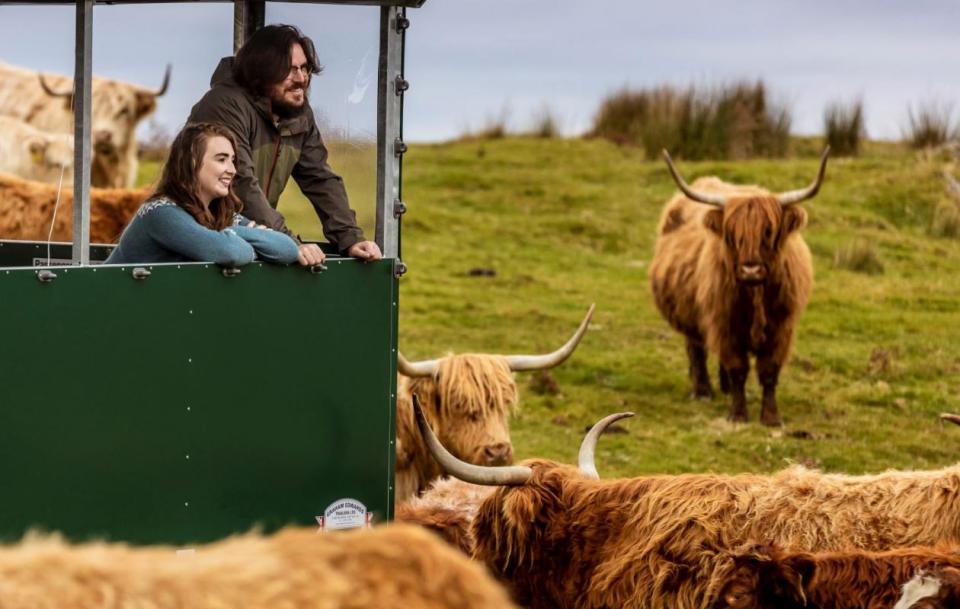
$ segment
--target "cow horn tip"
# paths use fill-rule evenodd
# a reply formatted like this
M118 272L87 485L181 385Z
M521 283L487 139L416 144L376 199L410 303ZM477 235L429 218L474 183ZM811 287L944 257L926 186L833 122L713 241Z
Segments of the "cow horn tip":
M960 415L952 413L940 413L939 417L941 421L948 421L957 425L960 425Z

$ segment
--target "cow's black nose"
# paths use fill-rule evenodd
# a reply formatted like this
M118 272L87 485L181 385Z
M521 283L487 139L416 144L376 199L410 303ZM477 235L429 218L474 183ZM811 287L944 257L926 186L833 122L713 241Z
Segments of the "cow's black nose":
M484 448L484 455L489 465L502 465L511 464L513 456L511 443L498 443L489 445Z

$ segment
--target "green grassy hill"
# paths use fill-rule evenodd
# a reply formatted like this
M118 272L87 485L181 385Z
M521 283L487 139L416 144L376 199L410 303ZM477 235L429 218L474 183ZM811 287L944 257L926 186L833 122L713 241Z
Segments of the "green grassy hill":
M751 424L734 426L726 422L727 396L708 401L690 400L683 342L653 307L647 276L659 211L675 189L662 162L645 162L640 151L619 148L602 141L516 139L413 146L404 163L404 198L410 209L403 222L403 258L411 270L401 281L401 350L411 359L439 357L450 351L519 353L551 350L567 339L592 301L598 306L593 326L573 358L552 372L560 391L554 395L528 373L520 373L521 411L512 423L517 457L544 456L573 462L584 428L605 414L630 409L638 415L622 425L629 432L602 438L597 464L604 477L655 472L776 470L791 462L851 473L895 468L929 468L956 462L960 430L938 424L937 413L960 408L960 240L930 237L928 231L936 205L945 198L940 161L887 146L871 146L865 158L831 160L822 194L806 205L811 221L804 234L814 254L816 282L810 306L800 322L793 360L784 368L779 388L780 409L787 425L781 430L759 425L759 390L754 373L747 384ZM811 181L818 162L813 158L679 164L688 181L712 173L729 181L760 184L774 190L794 189ZM879 258L882 273L866 274L834 267L836 252L854 244ZM294 226L316 226L312 211L304 205L285 210ZM495 268L495 277L472 277L469 269Z

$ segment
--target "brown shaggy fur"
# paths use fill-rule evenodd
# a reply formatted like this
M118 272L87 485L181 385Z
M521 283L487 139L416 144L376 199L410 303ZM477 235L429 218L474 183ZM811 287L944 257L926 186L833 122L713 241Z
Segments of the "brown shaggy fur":
M917 575L903 587L903 594L892 609L957 609L960 605L960 570L950 567L946 567ZM929 580L934 580L938 587L936 593L929 595L921 595L918 599L916 586L921 586Z
M57 186L23 180L10 175L0 174L0 239L43 240L47 239L57 195ZM105 189L91 188L91 210L90 239L92 243L114 243L141 204L150 194L150 189ZM70 241L72 237L72 189L65 187L62 192L52 237L53 241Z
M485 465L511 464L513 456L509 432L508 416L516 407L518 396L517 385L506 358L498 355L463 354L448 356L440 361L438 373L433 377L409 378L399 375L398 380L396 468L396 496L398 502L409 499L424 490L431 481L439 477L442 472L422 441L414 419L411 395L417 394L426 417L443 444L458 458L471 463Z
M475 485L452 478L440 478L433 482L423 494L397 506L396 521L416 524L433 531L467 555L472 554L474 544L471 526L481 502L493 492L493 487Z
M808 302L813 280L812 257L799 231L806 223L806 212L796 205L784 209L768 191L752 186L734 186L713 178L699 178L692 187L697 191L728 194L732 197L723 210L692 201L679 193L669 201L662 212L650 275L654 299L661 313L674 328L685 335L695 396L712 397L712 389L706 367L706 349L719 356L722 390L731 393L730 420L747 421L744 386L750 368L749 355L755 355L758 376L763 389L761 420L766 424L780 424L775 394L779 373L791 350L795 324ZM766 278L760 283L749 283L740 279L743 264L762 264Z
M370 531L319 534L313 529L287 529L267 538L249 534L197 548L191 553L177 553L173 547L132 548L121 544L91 543L72 547L55 538L28 539L15 546L0 547L0 604L5 609L218 609L231 608L264 609L382 609L392 607L462 609L513 608L506 594L482 568L422 529L401 525L386 525Z
M960 466L926 472L891 472L868 476L824 474L797 466L769 476L746 474L732 476L701 474L653 476L619 480L587 480L577 469L545 460L526 461L533 470L533 478L524 486L499 488L481 504L473 525L476 548L474 554L514 588L518 602L536 609L549 607L667 609L705 609L732 571L731 549L761 538L798 551L879 550L911 546L960 545Z
M910 548L881 552L852 551L815 553L788 552L772 546L752 545L734 555L735 572L727 579L711 609L832 609L836 608L891 609L901 594L903 586L919 572L946 567L960 567L960 554L954 551L925 548Z

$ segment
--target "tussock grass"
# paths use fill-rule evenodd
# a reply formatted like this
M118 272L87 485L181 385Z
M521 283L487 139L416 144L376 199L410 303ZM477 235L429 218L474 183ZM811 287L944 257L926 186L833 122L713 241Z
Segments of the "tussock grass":
M954 199L945 199L938 204L934 212L930 230L930 234L935 237L949 238L954 239L960 239L960 200Z
M906 138L911 147L918 149L939 147L960 136L960 130L953 118L953 105L933 100L929 100L918 103L917 105L908 107L908 120L906 128Z
M845 269L855 272L874 275L884 273L884 267L878 249L870 240L858 238L838 248L834 257L834 266L839 269Z
M590 135L607 139L618 144L638 146L644 150L648 159L659 158L660 150L666 148L676 157L688 159L742 159L758 157L780 157L786 154L789 143L790 113L786 107L772 103L766 87L762 81L752 82L742 81L708 88L692 87L681 89L666 85L651 89L630 90L626 88L604 99L595 117Z
M859 99L845 104L838 101L828 105L824 113L824 132L826 143L830 145L832 154L836 157L845 156L855 156L859 155L861 142L865 137L863 102Z
M647 280L656 223L663 204L676 190L661 161L646 161L644 151L601 140L507 138L501 140L412 146L404 162L404 197L411 208L403 222L403 253L410 270L400 281L400 346L409 358L441 357L447 351L521 353L552 351L570 336L591 302L598 303L594 322L576 353L550 373L550 382L519 372L520 410L511 423L518 460L538 455L573 463L585 427L608 413L630 410L637 416L622 423L628 434L605 435L598 446L597 464L604 478L645 473L772 471L791 463L810 463L828 470L854 473L941 466L957 462L960 429L936 422L938 412L960 410L960 239L931 239L928 228L945 193L941 165L923 162L913 152L867 141L859 158L832 160L820 196L805 204L811 219L803 234L813 253L816 281L810 305L798 324L794 356L782 371L778 394L786 428L771 430L757 423L760 391L753 373L747 386L751 423L735 426L725 422L728 400L690 401L683 339L666 324L653 305ZM815 173L817 160L813 157L783 160L684 162L686 178L712 175L781 191L806 185ZM867 275L833 267L836 246L859 238L870 241L886 267L882 275ZM302 211L280 207L296 230L307 232L319 224L307 204ZM495 269L496 276L470 277L471 268ZM811 154L819 154L823 142L810 141ZM311 340L316 329L303 328L303 340ZM708 362L716 384L716 358Z
M548 104L544 104L541 108L534 113L531 134L535 137L546 139L559 137L561 133L560 122L556 114Z

